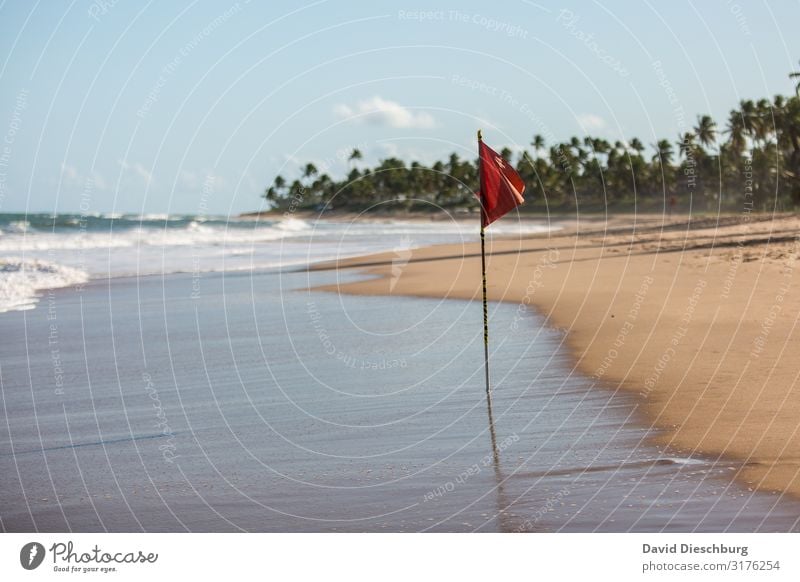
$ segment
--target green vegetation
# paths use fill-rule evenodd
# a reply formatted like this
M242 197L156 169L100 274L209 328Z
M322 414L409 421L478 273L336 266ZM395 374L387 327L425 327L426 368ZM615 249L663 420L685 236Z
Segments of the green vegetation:
M664 138L651 146L650 154L640 139L612 143L592 136L548 145L540 134L532 137L531 148L515 156L509 148L502 148L501 156L515 165L526 184L526 211L619 210L657 210L674 207L702 212L752 210L756 211L789 210L800 207L800 82L795 96L741 102L721 128L709 115L698 116L696 126L672 142ZM307 163L301 177L289 183L279 175L263 196L279 211L333 207L337 210L435 211L439 208L468 211L477 209L477 159L463 160L456 153L430 166L389 157L370 169L357 166L363 155L356 148L348 158L352 169L344 179L337 181ZM800 80L800 72L789 75Z

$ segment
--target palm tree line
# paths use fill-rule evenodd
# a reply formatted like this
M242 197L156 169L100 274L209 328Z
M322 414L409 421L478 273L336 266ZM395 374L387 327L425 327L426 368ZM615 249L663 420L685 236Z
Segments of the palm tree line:
M547 144L542 135L533 135L529 148L517 153L506 147L500 151L501 156L516 167L527 186L525 209L531 211L576 209L626 209L655 210L674 206L697 211L740 210L747 201L755 211L788 210L800 207L800 81L795 96L741 101L722 126L706 114L698 117L695 126L673 140L662 139L650 145L650 154L641 139L610 142L600 137L573 137L566 142ZM478 187L477 159L464 159L454 152L446 160L427 165L388 157L373 167L363 167L361 150L354 149L349 157L350 171L342 180L335 180L309 163L291 183L279 175L263 195L275 209L389 210L434 211L440 208L462 211L477 211L478 204L474 194ZM800 71L789 76L800 80Z

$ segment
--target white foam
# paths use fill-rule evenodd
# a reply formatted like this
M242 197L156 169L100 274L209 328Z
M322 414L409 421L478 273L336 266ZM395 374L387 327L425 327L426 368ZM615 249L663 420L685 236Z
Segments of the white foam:
M24 220L20 221L14 221L7 225L7 233L27 233L31 228L30 222Z
M81 232L55 233L51 232L27 233L23 236L5 236L0 239L0 253L15 253L50 250L102 249L141 246L150 246L163 247L208 244L213 245L235 243L260 242L280 239L295 231L283 232L277 229L268 227L249 229L229 229L218 226L209 226L193 221L184 228L136 228L103 232Z
M700 459L693 458L689 457L666 457L665 459L673 463L683 465L703 465L707 464L707 461Z
M125 215L125 219L126 218L130 220L149 221L161 221L180 220L180 217L172 216L168 214L162 213L145 213L140 215Z
M85 271L45 261L33 259L9 258L0 260L0 312L29 309L33 308L39 299L38 292L47 289L60 288L87 282L89 278Z
M288 218L280 221L276 226L280 230L292 232L305 231L310 231L314 229L313 225L305 220L294 218Z
M68 285L90 278L138 276L193 272L215 272L286 267L394 250L400 245L404 250L434 244L475 242L478 237L477 222L429 222L356 220L352 222L317 221L292 218L254 223L216 218L186 216L180 219L185 223L137 224L125 219L109 224L106 230L83 229L73 226L51 230L4 233L0 238L0 264L4 265L0 310L29 308L35 305L36 291L45 288L63 286L59 277ZM548 226L539 221L509 221L502 228L492 227L488 235L519 235L547 231Z

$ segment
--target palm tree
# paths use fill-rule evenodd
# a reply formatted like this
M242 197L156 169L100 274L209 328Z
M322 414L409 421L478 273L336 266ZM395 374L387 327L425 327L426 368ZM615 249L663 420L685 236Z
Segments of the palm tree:
M652 159L653 162L663 167L671 164L673 156L673 149L671 144L667 139L662 139L653 145L655 153Z
M546 145L544 137L539 134L535 134L530 145L534 148L534 152L537 158L539 157L539 152L545 149Z
M698 124L694 131L695 134L701 145L707 147L715 141L716 135L716 124L709 115L703 115L698 117Z
M796 94L799 98L800 96L800 72L793 72L789 74L789 78L794 79L798 79L798 81L795 90L796 90Z
M679 139L677 143L679 148L679 156L683 158L687 158L693 151L695 147L695 134L691 132L686 132L683 136L679 136Z
M644 152L645 148L644 144L639 139L639 138L633 137L628 144L630 149L634 151L639 155Z
M728 142L730 146L730 150L738 159L744 151L746 147L746 132L743 115L738 110L732 110L729 115L726 131L729 137Z
M448 171L450 175L454 175L458 173L458 170L460 165L460 161L459 157L457 153L451 153L448 162Z
M752 100L742 100L739 109L743 121L745 133L751 137L755 134L755 129L760 122L755 104Z
M759 99L756 104L756 113L759 121L755 128L755 138L763 147L768 141L773 129L773 125L772 120L773 116L772 105L768 99Z
M268 202L275 203L278 199L278 195L275 186L271 186L266 189L263 196Z
M800 208L800 71L789 75L798 82L797 95L742 101L727 115L724 130L708 115L697 116L696 127L684 129L673 144L663 138L652 145L654 155L645 157L646 146L637 138L611 144L603 138L589 135L546 144L543 135L532 135L530 155L523 150L497 149L510 164L513 157L527 186L537 192L528 208L541 208L555 204L565 208L588 202L630 203L639 198L639 193L651 193L657 196L641 198L644 209L657 207L662 196L704 200L714 209L734 210L741 208L743 175L752 183L754 201L761 209L776 202ZM360 211L377 201L389 200L412 193L451 208L474 208L476 202L472 194L478 187L478 168L476 159L462 159L456 154L428 166L415 161L409 168L399 159L382 160L372 169L351 163L362 159L361 150L353 149L349 157L350 171L347 177L322 176L312 163L300 167L299 178L289 186L281 175L262 194L273 208L279 209L291 204L310 209L341 191L338 206ZM415 205L410 196L405 206L410 209Z
M595 154L608 154L611 149L611 144L607 140L600 138L593 138L591 141L591 146Z
M362 152L357 148L354 148L351 153L348 159L348 161L352 164L350 165L354 165L356 161L362 160L363 158Z
M318 173L316 166L312 163L307 163L303 171L303 178L310 178L314 176Z

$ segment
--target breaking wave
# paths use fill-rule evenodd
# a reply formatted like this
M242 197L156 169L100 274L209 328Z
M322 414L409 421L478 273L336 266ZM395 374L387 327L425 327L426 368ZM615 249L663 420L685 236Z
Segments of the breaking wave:
M88 273L79 269L35 259L8 258L0 260L0 312L30 309L34 307L39 300L40 294L44 290L61 288L84 283L89 280Z
M293 217L274 219L239 219L207 215L93 213L95 214L0 214L0 311L33 308L41 290L73 285L95 278L282 268L397 249L399 244L404 249L442 243L474 242L478 233L474 223L389 220L357 220L351 221L309 220ZM545 232L550 228L541 222L528 221L495 226L489 236Z

